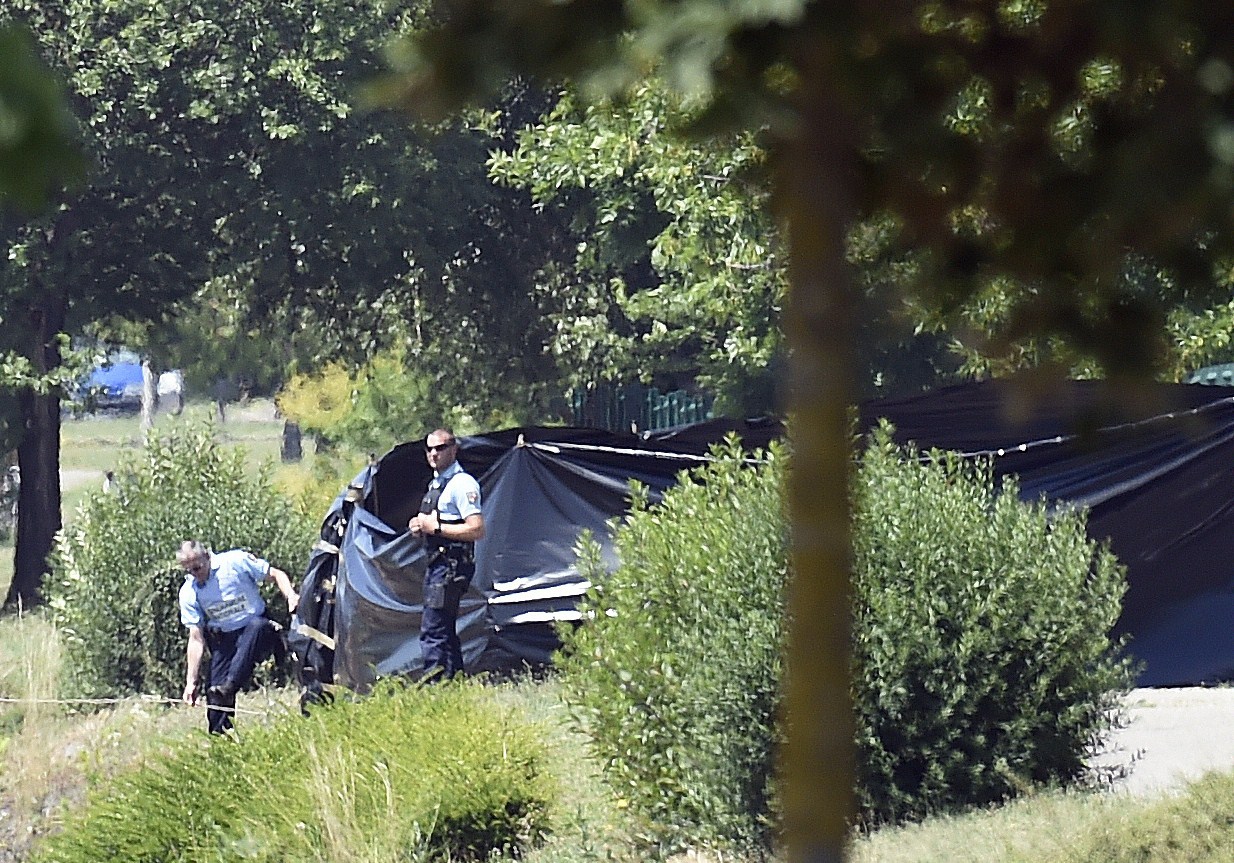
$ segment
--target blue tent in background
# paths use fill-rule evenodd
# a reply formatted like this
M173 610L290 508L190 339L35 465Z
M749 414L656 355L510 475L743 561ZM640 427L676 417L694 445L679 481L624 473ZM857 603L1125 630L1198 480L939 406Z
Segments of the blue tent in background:
M141 363L133 359L115 359L108 365L95 366L84 383L84 388L95 393L95 405L101 408L140 407L143 381Z

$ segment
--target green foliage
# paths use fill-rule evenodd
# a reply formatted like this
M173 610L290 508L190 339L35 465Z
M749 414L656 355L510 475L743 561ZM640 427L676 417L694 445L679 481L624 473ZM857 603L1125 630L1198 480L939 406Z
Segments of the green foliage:
M652 79L638 86L622 102L584 106L569 92L535 125L520 132L513 152L493 154L490 170L499 181L528 189L536 203L569 213L579 237L567 275L561 272L562 302L552 313L555 324L551 346L575 386L641 375L646 382L684 379L718 394L722 408L744 416L773 410L772 370L782 346L779 318L786 287L785 262L776 226L766 210L765 153L754 135L735 135L713 143L687 139L680 131L698 112L698 106L673 95L661 80Z
M1065 850L1037 858L1052 863L1221 863L1229 858L1230 843L1234 835L1229 814L1234 807L1234 774L1215 771L1194 782L1181 793L1144 805L1134 818L1102 819L1089 826L1083 835L1075 837Z
M1019 502L1012 479L996 489L989 467L939 453L926 461L892 444L887 428L874 434L856 476L853 693L861 769L857 784L863 819L871 824L998 802L1040 785L1083 783L1085 758L1114 721L1117 700L1130 684L1130 670L1107 636L1120 611L1124 577L1112 555L1086 538L1082 513ZM665 846L697 841L758 847L770 841L777 817L771 769L777 742L788 530L780 505L786 458L775 449L752 467L733 451L673 489L653 508L640 498L629 520L615 530L619 569L606 576L594 543L584 543L580 566L595 584L582 607L585 623L564 635L562 665L568 701L588 732L612 787L644 821L645 838Z
M35 43L27 29L11 26L0 26L0 201L14 202L29 212L41 208L61 191L68 181L79 180L84 171L84 162L80 149L79 131L68 107L63 88L39 56Z
M973 341L960 347L966 363L1001 370L1047 361L1113 375L1159 373L1168 350L1159 336L1172 308L1201 309L1228 299L1234 228L1227 203L1234 184L1234 148L1225 132L1234 86L1234 49L1224 36L1234 19L1230 9L1167 2L1067 4L1009 0L975 6L913 1L877 11L788 0L735 4L722 0L595 7L500 0L447 0L440 29L408 35L394 57L399 80L390 89L429 114L450 103L483 96L515 73L569 81L587 97L629 95L636 104L649 74L696 103L694 130L714 137L766 131L782 199L824 170L838 185L791 216L796 231L826 229L836 264L836 240L846 224L890 215L900 227L895 258L913 257L893 286L890 307L910 298L919 321ZM793 162L805 150L819 157ZM602 130L597 150L608 152Z
M331 363L311 375L295 375L278 394L276 401L279 411L287 418L298 423L304 433L325 436L337 435L336 429L351 413L355 385L347 369L341 363Z
M408 367L404 353L398 349L380 352L354 371L339 363L330 363L315 374L294 376L276 398L280 410L285 416L298 422L305 433L324 438L358 452L382 453L399 443L425 435L438 425L447 425L462 435L478 429L520 424L529 417L497 410L482 411L476 406L456 402L440 389L433 386L431 379Z
M364 700L339 699L330 706L315 708L309 717L285 716L268 725L244 729L237 739L198 737L93 791L86 807L40 847L34 859L48 863L86 863L116 859L133 863L261 861L368 861L484 860L494 852L513 852L541 839L550 793L541 732L498 704L489 688L474 684L422 688L385 684Z
M1234 345L1230 336L1234 331L1234 301L1226 301L1199 312L1177 309L1171 312L1169 319L1170 341L1174 349L1172 355L1173 364L1168 370L1168 376L1175 380L1184 379L1186 375L1206 366L1228 362L1234 359Z
M318 524L338 495L363 469L367 463L367 455L359 452L343 453L332 451L323 453L319 452L297 464L282 465L274 471L274 482L302 516Z
M567 646L561 658L567 700L586 730L614 791L643 819L644 840L667 848L696 843L754 848L769 844L776 815L772 780L778 736L773 719L780 694L783 592L787 575L787 539L780 492L785 460L778 448L756 456L760 463L748 467L738 447L729 445L719 459L667 493L662 503L650 508L644 496L637 497L633 515L615 533L621 567L606 575L594 544L584 543L580 566L595 585L581 606L587 623L563 634Z
M1037 784L1073 784L1085 774L1084 758L1110 726L1119 696L1130 687L1131 671L1109 640L1125 588L1122 570L1107 548L1095 546L1086 536L1084 514L1067 508L1021 504L1012 478L996 490L989 464L964 462L956 455L936 452L924 459L895 447L885 426L872 436L855 483L853 693L858 719L859 798L867 821L896 821L937 812L1001 801Z
M141 452L123 455L112 493L95 492L83 502L73 522L59 534L45 588L54 619L66 641L66 685L72 693L90 695L145 692L178 693L183 685L185 631L179 620L177 592L185 577L174 558L183 539L200 539L215 549L247 548L295 577L302 568L317 529L314 521L301 515L273 488L267 466L253 478L241 449L225 449L218 444L213 426L186 424L149 439ZM269 608L276 619L286 608L267 584Z

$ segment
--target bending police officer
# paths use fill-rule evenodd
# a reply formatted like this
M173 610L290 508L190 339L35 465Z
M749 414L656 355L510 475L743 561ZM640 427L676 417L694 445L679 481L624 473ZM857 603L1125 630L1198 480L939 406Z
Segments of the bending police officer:
M177 560L187 574L179 593L180 617L188 629L186 684L182 700L194 705L199 695L200 668L207 644L211 650L207 694L207 722L210 733L220 733L232 728L236 692L247 683L256 664L282 647L277 625L265 616L266 605L258 590L259 582L268 579L274 581L287 601L289 612L294 613L300 599L286 573L246 551L234 550L213 554L199 541L184 541L177 553Z
M426 438L426 458L434 473L418 513L409 520L409 531L424 538L429 557L424 577L420 642L426 681L439 677L452 678L463 670L462 649L456 626L459 603L475 572L474 543L483 538L485 530L478 482L461 468L457 460L458 441L451 430L439 427Z

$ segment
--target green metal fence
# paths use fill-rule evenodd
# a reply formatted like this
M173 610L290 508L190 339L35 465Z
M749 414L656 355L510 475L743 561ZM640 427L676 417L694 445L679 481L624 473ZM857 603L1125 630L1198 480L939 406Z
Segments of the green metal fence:
M1194 372L1185 379L1185 383L1225 386L1234 386L1234 363L1224 363L1203 368Z
M569 398L573 424L577 426L602 428L615 431L633 431L638 432L664 429L703 421L712 418L713 397L705 394L692 394L682 390L663 392L653 387L646 387L636 384L609 385L605 384L571 391Z

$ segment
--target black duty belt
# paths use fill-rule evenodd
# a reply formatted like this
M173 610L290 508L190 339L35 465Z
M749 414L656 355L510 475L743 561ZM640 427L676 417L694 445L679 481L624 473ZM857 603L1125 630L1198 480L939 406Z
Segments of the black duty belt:
M440 556L463 563L474 563L474 543L441 540L436 543L436 556Z

